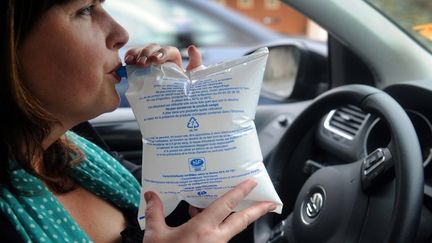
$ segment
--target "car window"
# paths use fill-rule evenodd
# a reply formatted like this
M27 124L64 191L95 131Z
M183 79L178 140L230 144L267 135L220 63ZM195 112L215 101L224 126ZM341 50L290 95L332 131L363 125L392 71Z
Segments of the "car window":
M245 54L258 46L268 43L298 39L306 41L311 45L316 46L320 49L325 48L327 34L324 30L301 14L277 1L267 4L256 4L253 8L247 7L247 11L232 2L227 2L204 0L129 0L125 1L112 0L104 2L104 9L128 31L130 37L127 45L120 49L119 54L121 59L130 47L152 43L157 43L163 46L169 45L178 47L182 53L184 67L186 67L188 59L185 48L191 44L198 46L201 51L204 65L211 65L226 60L232 60ZM267 101L280 103L287 102L292 91L297 73L298 64L293 56L293 60L289 59L291 69L282 68L282 72L269 68L267 73L263 82L261 94L269 94ZM130 107L125 95L127 88L127 82L124 78L116 87L121 97L120 107ZM291 50L281 52L290 57ZM287 62L280 61L280 65L287 65ZM277 54L274 60L281 60ZM290 26L285 30L283 26ZM281 75L289 79L282 79ZM264 99L260 99L261 104Z
M129 40L127 45L120 49L119 55L122 59L126 51L133 46L157 43L163 46L174 46L180 49L183 58L183 66L187 65L187 54L185 48L191 44L198 46L201 50L204 65L211 65L221 61L234 59L243 55L251 48L271 40L282 38L279 34L256 23L242 15L211 1L190 0L186 1L168 0L129 0L125 1L111 0L104 3L105 10L129 32ZM127 83L124 78L116 87L121 97L120 107L130 107L124 94L127 89Z
M411 37L417 41L430 52L432 52L432 0L409 0L411 1L403 0L367 0L370 4L380 11L401 28Z
M231 27L215 17L208 14L204 14L188 6L186 2L179 1L157 0L130 0L126 1L107 1L104 6L107 11L123 26L128 30L130 37L128 44L130 46L146 43L158 43L162 45L170 45L180 47L185 47L192 43L199 46L234 46L247 43L248 39L243 33L239 33Z
M269 0L255 1L251 0L247 1L229 0L213 0L221 5L245 16L251 20L269 29L290 37L297 36L318 41L327 41L327 33L323 28L303 14L279 0Z

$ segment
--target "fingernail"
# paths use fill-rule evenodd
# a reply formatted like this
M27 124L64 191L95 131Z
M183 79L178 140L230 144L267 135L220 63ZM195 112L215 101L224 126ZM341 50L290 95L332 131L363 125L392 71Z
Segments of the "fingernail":
M128 55L127 57L126 55L125 62L130 62L128 63L132 62L134 57L130 55Z
M152 55L155 56L156 58L160 58L164 55L163 54L162 52L158 52Z
M142 56L141 58L141 56L137 58L136 62L138 63L139 62L143 64L146 62L147 58L146 56Z
M147 203L151 200L152 196L151 192L146 192L145 191L144 196L146 203Z

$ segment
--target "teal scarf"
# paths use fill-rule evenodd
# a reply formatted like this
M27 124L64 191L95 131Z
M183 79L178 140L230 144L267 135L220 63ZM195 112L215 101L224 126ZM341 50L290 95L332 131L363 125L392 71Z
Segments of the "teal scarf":
M3 213L15 227L16 230L26 242L93 242L53 195L39 179L31 175L21 168L14 168L11 174L12 183L16 189L18 193L12 193L7 189L0 185L0 209ZM85 160L78 166L73 168L72 175L76 182L92 193L116 206L122 211L138 208L140 197L140 186L132 175L116 160L103 150L94 144L72 132L67 132L66 135L69 140L81 149L85 156Z

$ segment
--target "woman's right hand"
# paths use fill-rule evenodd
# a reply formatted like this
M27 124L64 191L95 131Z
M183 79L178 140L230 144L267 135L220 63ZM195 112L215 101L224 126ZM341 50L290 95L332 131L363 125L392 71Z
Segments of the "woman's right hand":
M176 242L186 242L190 243L199 242L226 242L234 236L244 230L248 225L267 213L275 209L276 205L271 202L261 202L254 205L239 212L232 213L237 204L248 195L251 190L256 186L256 182L252 180L246 180L222 196L211 204L201 212L182 225L177 227L171 227L166 225L163 210L163 206L161 201L155 192L147 192L144 194L147 204L145 215L146 219L146 227L143 242L165 242L169 243Z
M176 64L180 67L183 66L182 62L182 58L179 49L175 47L171 46L165 46L163 47L158 44L153 43L146 46L140 46L132 48L127 51L125 55L125 63L129 65L137 65L141 67L146 67L152 64L162 64L166 62L172 62ZM189 71L202 65L202 58L198 48L191 44L187 49L189 57L189 62L187 68L185 69Z

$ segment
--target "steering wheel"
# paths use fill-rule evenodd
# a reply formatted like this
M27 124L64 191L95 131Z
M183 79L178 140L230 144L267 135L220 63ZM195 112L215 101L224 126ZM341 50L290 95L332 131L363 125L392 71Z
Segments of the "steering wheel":
M362 85L349 85L336 88L322 94L294 120L276 148L266 168L283 202L293 200L292 195L298 195L293 208L284 209L283 215L269 214L254 223L254 239L255 243L270 242L288 242L292 243L305 242L382 242L391 243L414 242L420 219L423 195L423 174L422 159L418 139L411 121L401 106L387 94L373 87ZM310 130L331 110L346 104L352 104L367 112L377 116L387 124L391 134L391 140L387 147L380 148L357 161L340 165L335 165L321 168L314 173L302 184L304 180L295 185L293 177L300 173L305 163L296 154L305 152L301 150L302 142Z

